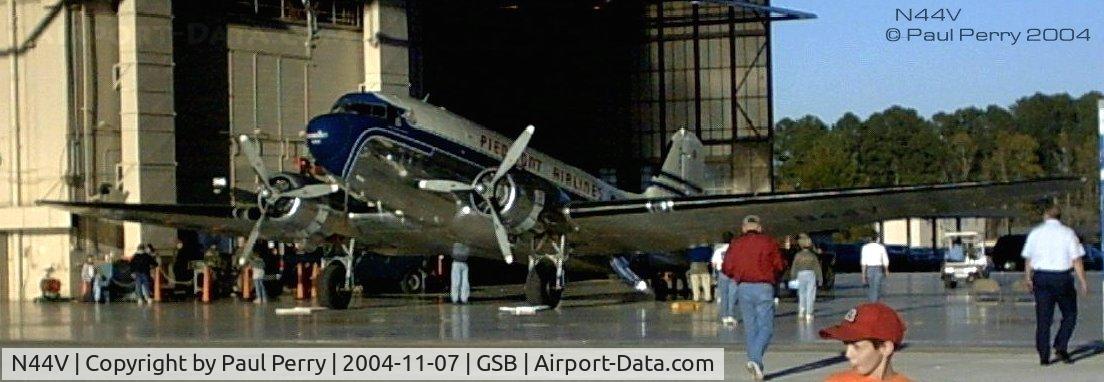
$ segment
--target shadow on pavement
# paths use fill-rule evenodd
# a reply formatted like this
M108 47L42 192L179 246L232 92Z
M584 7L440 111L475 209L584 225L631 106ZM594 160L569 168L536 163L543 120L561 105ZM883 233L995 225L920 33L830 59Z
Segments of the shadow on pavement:
M1095 342L1082 346L1070 352L1071 361L1075 363L1088 358L1104 353L1104 341L1095 341Z
M763 379L768 380L803 373L841 363L847 362L847 358L841 354L835 356L823 359L802 365L796 366L773 373L765 375Z
M794 375L807 372L841 363L846 363L848 360L842 351L838 355L801 365L778 371L764 376L764 380L770 380L776 378ZM897 351L902 351L910 347L908 344L902 344ZM1094 345L1101 345L1098 343L1096 344L1088 345L1082 348L1091 347ZM1080 351L1082 347L1077 350Z

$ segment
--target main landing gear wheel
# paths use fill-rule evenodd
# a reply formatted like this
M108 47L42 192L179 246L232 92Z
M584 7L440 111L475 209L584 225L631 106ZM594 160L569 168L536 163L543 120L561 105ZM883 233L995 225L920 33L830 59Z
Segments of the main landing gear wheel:
M552 260L545 258L538 261L529 272L526 280L525 289L526 300L528 304L535 306L540 305L545 305L555 309L559 304L562 296L563 288L557 285L557 270L556 266Z
M414 270L405 274L400 281L400 289L405 294L416 294L425 292L425 283L426 277L425 273L419 270Z
M322 272L320 281L319 300L320 305L332 309L346 309L350 304L352 293L345 285L346 271L345 267L340 261L331 261L325 267Z

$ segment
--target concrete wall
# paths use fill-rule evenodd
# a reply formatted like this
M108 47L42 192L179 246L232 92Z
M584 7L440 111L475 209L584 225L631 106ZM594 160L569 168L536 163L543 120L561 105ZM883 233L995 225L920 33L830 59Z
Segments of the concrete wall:
M176 163L173 147L172 66L170 0L142 1L124 0L116 7L109 1L86 1L68 8L53 0L17 1L14 42L9 1L0 2L0 52L0 86L4 107L0 107L0 171L5 180L0 183L0 231L6 236L7 294L2 299L29 299L39 295L38 282L50 268L63 283L62 295L68 295L79 289L76 266L85 248L121 253L124 239L119 224L76 218L61 210L34 206L35 200L84 200L101 199L136 202L171 202L175 200L173 174ZM160 247L167 247L173 235L171 230L133 225L125 239L132 243L153 241ZM101 184L110 185L111 195L97 195ZM10 72L13 61L19 69L14 77Z
M932 236L933 224L931 219L910 219L908 223L903 219L884 222L884 243L888 245L909 245L913 247L933 247ZM936 235L935 248L947 248L950 243L945 234L949 232L972 231L980 233L987 240L996 240L997 236L1006 232L993 232L993 227L997 222L981 218L961 218L961 230L954 218L947 219L936 219L934 227Z
M170 204L176 202L175 169L176 165L175 144L175 119L173 75L173 37L171 0L124 0L118 5L119 44L118 85L120 100L121 166L120 181L128 203L151 203ZM142 243L152 243L161 248L170 248L175 238L175 230L148 224L124 223L124 251L131 252Z
M62 212L33 206L35 199L66 199L71 191L64 178L70 168L67 137L73 122L73 110L70 95L66 30L68 15L65 11L53 12L53 1L16 1L15 37L13 42L10 2L6 1L0 5L0 45L6 53L0 56L0 87L3 91L0 112L0 172L4 180L0 182L0 229L6 237L7 295L0 299L32 298L39 295L37 281L52 267L65 281L70 268L69 216ZM13 79L11 72L14 62L17 72ZM29 38L34 46L26 44Z

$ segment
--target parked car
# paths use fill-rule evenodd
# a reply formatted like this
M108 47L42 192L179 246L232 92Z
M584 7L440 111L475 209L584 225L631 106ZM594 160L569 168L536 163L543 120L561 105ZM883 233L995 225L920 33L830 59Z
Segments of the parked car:
M408 294L424 293L432 289L440 288L448 282L443 283L439 280L430 279L443 277L436 272L436 257L426 256L389 256L373 253L366 253L356 258L353 268L355 275L355 280L362 286L365 293L392 291L398 291Z
M1017 234L1015 235L1006 235L998 238L990 254L996 270L1009 271L1024 271L1024 260L1021 254L1027 235Z
M1024 260L1022 257L1022 250L1026 240L1026 235L1007 235L999 238L992 250L991 256L996 269L1006 271L1024 271ZM1098 244L1088 244L1082 243L1085 249L1084 264L1086 270L1104 270L1104 252L1102 252Z
M1086 251L1084 259L1084 265L1086 270L1098 270L1096 271L1104 270L1104 252L1102 252L1100 246L1095 244L1084 244Z

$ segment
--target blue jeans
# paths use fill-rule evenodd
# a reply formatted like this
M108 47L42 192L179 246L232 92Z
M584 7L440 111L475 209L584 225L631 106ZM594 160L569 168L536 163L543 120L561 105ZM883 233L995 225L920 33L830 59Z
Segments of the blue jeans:
M739 283L737 287L740 309L744 325L746 340L746 349L748 360L757 363L761 368L763 365L763 357L773 334L774 304L774 287L768 283Z
M611 258L610 263L611 267L622 280L631 287L635 287L638 282L642 281L640 277L636 273L631 270L629 260L624 256L619 256Z
M151 302L151 280L149 274L141 273L133 273L132 276L134 280L136 297L138 301L142 301Z
M797 273L798 287L799 311L812 315L816 296L817 279L814 271L806 270Z
M721 272L717 272L717 282L716 297L718 301L718 314L720 318L729 317L736 318L737 294L737 287L728 276Z
M467 303L470 292L470 287L468 279L469 268L466 262L453 261L452 265L451 274L451 286L450 290L451 296L451 301L454 303L460 302Z
M265 288L263 283L264 279L262 278L253 278L252 280L255 296L255 301L263 301L261 302L267 301L267 292Z
M93 282L93 293L94 301L98 303L103 302L107 303L110 302L110 293L108 288L110 281L105 279L97 278Z
M884 277L884 268L880 266L875 266L866 268L866 275L868 283L868 289L867 291L869 302L876 302L880 300L880 296L882 292Z

